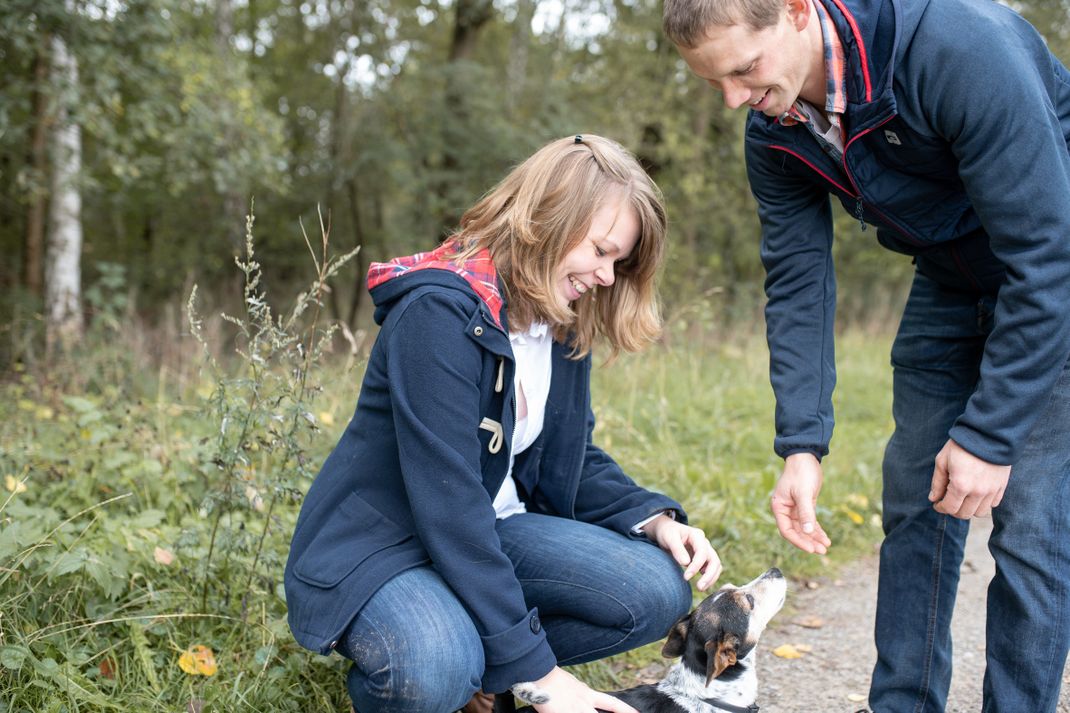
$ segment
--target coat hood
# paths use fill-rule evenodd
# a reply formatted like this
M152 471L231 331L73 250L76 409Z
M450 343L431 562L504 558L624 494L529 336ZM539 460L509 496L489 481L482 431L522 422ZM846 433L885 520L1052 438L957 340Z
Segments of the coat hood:
M484 304L496 325L503 329L502 312L505 302L500 289L497 272L489 251L485 248L463 260L453 259L458 247L456 241L450 240L433 250L395 258L387 262L370 263L367 278L367 285L376 306L375 321L381 325L393 303L416 288L430 284L455 287L462 290L466 284Z

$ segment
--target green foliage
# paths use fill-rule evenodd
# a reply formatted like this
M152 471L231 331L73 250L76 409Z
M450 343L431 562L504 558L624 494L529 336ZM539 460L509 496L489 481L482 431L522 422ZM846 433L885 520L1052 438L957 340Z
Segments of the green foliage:
M206 360L206 372L191 389L168 392L163 383L149 384L132 373L116 373L110 383L80 376L77 353L68 373L55 372L46 380L27 372L0 388L0 698L12 710L151 710L203 705L205 710L340 710L344 695L340 663L301 653L288 634L280 579L301 493L330 444L322 437L321 423L333 423L333 411L322 408L320 360L333 332L321 315L327 281L354 255L329 256L326 234L314 255L315 278L284 316L277 316L267 302L253 250L250 217L245 258L237 262L245 279L244 312L226 319L235 330L236 358ZM212 677L193 677L178 666L181 653L196 643L215 650L220 671ZM124 350L119 331L100 330L86 346L90 364ZM121 274L105 269L100 301L105 306L122 283ZM204 320L191 310L191 327L201 337Z
M318 274L310 289L300 294L287 318L276 317L261 286L261 268L254 258L253 217L247 219L245 259L235 261L244 276L244 316L223 316L238 332L239 369L231 374L210 357L210 347L204 340L201 321L195 310L195 290L189 300L190 329L204 347L214 384L204 415L218 426L218 433L198 450L198 475L203 479L205 495L198 512L213 523L206 546L196 527L184 531L183 548L194 551L203 562L201 608L207 612L209 592L219 582L233 582L242 571L246 582L240 592L224 586L221 605L227 606L233 593L241 597L242 618L246 616L257 585L271 591L275 577L285 563L276 550L263 548L270 531L292 523L275 518L276 504L297 501L318 467L308 456L309 441L320 429L312 408L321 387L316 371L335 327L321 327L322 297L330 279L357 251L331 258L325 227L319 256L306 238Z

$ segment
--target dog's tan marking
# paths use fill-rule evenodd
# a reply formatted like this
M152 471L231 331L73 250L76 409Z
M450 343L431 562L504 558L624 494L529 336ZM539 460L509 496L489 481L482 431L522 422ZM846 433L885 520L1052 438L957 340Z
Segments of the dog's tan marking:
M705 648L707 655L707 686L727 669L737 663L737 654L740 642L737 636L728 635L718 641L710 641L706 643Z

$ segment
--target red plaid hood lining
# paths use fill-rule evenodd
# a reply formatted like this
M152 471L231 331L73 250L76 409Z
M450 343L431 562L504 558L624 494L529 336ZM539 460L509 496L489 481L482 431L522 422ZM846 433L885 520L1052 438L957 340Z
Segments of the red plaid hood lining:
M489 309L497 325L502 328L501 311L504 304L498 285L497 272L492 260L489 249L483 248L472 256L462 261L451 260L446 257L457 249L455 241L448 241L434 250L396 258L386 262L371 263L367 277L367 284L369 291L391 280L412 272L427 269L438 269L450 271L462 277L483 301Z

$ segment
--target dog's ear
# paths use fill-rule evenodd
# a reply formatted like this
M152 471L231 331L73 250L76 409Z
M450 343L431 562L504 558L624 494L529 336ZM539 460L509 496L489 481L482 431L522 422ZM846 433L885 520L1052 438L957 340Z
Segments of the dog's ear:
M673 658L682 656L684 652L686 640L690 625L691 618L689 613L680 618L673 626L662 649L662 655L667 658Z
M736 635L727 634L716 640L708 641L705 646L707 657L707 686L716 678L722 674L727 668L736 664L737 660L737 653L740 641Z

